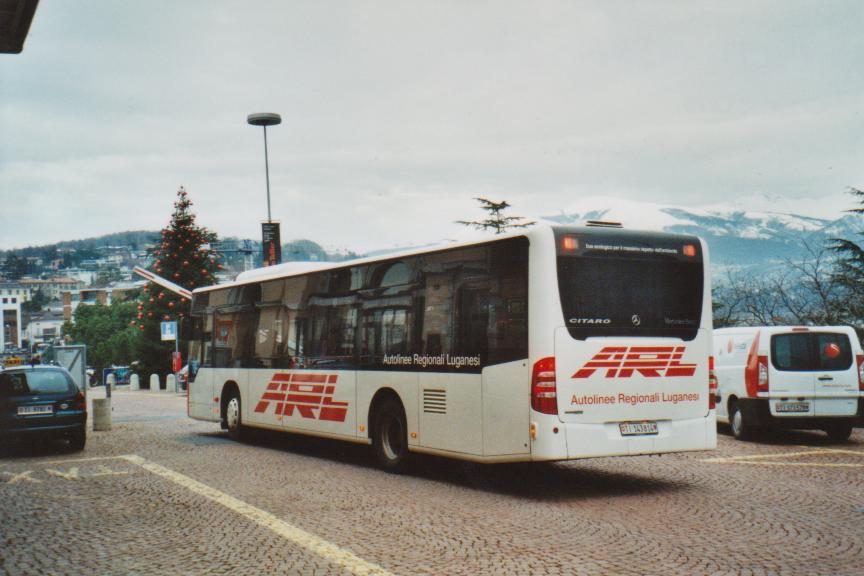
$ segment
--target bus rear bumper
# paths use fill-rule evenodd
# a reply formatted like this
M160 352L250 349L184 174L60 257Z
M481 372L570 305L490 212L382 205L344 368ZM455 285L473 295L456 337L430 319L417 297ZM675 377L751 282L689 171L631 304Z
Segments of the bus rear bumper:
M634 436L622 436L618 421L598 424L562 424L566 437L567 459L594 457L653 454L716 449L717 435L715 414L713 410L705 417L690 419L657 421L658 429L657 434Z

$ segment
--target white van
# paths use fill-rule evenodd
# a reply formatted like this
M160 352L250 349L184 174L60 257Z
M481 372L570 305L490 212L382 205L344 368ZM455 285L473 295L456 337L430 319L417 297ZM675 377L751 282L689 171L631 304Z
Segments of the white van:
M864 354L854 329L847 326L819 327L774 327L725 328L712 331L717 384L717 421L729 424L736 439L748 439L756 428L823 429L833 441L841 442L847 440L859 415L864 414Z

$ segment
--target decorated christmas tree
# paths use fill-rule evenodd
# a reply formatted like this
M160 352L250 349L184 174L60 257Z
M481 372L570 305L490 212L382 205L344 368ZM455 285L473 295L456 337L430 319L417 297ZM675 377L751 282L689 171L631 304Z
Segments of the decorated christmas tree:
M216 234L196 224L195 217L191 210L192 203L182 186L178 191L170 223L161 232L161 242L151 249L152 263L149 269L157 275L167 279L190 291L198 287L215 283L215 272L222 267L217 261L217 254L210 246L216 239ZM131 324L137 327L143 336L141 366L145 372L165 374L171 371L171 354L174 350L175 342L161 340L160 322L165 321L177 321L181 340L179 348L183 355L185 363L189 328L190 301L154 283L149 283L142 290L142 295L137 307L137 318Z

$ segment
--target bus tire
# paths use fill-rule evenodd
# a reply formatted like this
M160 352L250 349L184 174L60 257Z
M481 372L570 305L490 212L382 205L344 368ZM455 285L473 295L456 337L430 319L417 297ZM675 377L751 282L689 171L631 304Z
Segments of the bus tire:
M385 398L377 408L373 416L373 427L372 446L376 462L384 470L391 473L401 473L405 471L408 460L407 425L403 405L395 398Z
M244 428L242 423L241 408L241 401L239 393L233 389L228 396L225 407L225 420L228 432L230 438L236 441L242 441L244 437Z
M735 439L742 441L750 440L753 436L753 427L751 423L746 420L744 412L740 408L737 402L733 401L730 405L729 410L729 422L732 433Z
M829 440L833 443L843 443L848 440L852 433L853 427L851 423L844 422L842 423L836 423L824 428Z

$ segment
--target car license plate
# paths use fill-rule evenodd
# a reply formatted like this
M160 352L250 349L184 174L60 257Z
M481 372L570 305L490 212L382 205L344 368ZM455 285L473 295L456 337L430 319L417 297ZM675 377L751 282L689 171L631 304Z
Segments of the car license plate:
M792 413L801 412L809 412L809 402L777 402L775 405L776 412Z
M658 427L656 422L652 421L646 421L642 422L625 422L619 423L620 432L622 436L649 435L658 434Z
M49 414L53 413L53 405L41 405L39 406L22 406L18 407L18 415L28 415Z

